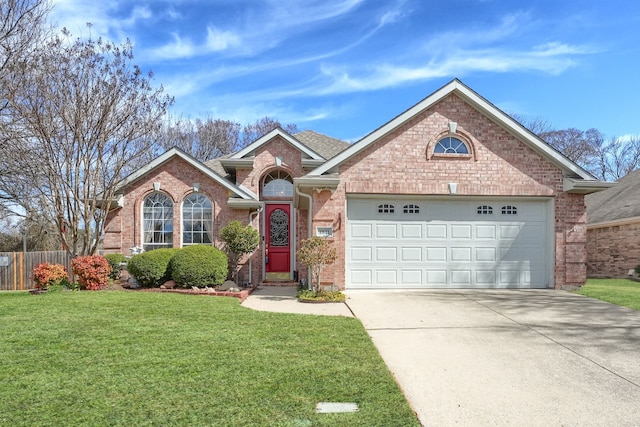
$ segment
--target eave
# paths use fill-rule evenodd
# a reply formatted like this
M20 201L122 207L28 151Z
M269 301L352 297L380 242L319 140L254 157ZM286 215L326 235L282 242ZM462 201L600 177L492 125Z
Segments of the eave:
M582 194L589 194L605 190L617 184L614 182L609 182L589 180L582 180L564 177L563 182L563 191L567 193Z
M630 217L632 218L627 218L608 221L604 221L596 223L591 224L587 224L587 230L595 229L604 228L615 226L622 226L636 224L640 223L640 217Z
M311 177L307 176L293 178L294 190L294 207L301 209L307 209L309 204L309 203L306 197L300 197L299 192L309 195L314 191L318 192L328 190L332 192L335 191L340 183L339 177L335 176L315 176Z
M264 207L264 203L260 201L256 200L251 200L236 198L229 198L227 202L228 207L232 209L241 210L246 210L259 209Z

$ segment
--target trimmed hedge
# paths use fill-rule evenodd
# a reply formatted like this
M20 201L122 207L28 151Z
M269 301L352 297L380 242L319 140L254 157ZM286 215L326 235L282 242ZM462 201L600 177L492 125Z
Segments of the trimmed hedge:
M120 263L127 262L126 258L123 254L117 253L110 254L105 254L104 256L107 260L111 268L110 279L114 280L119 278L120 274Z
M207 286L214 286L222 284L226 278L228 273L228 259L225 253L215 247L202 245L185 246L171 259L169 267L171 271L172 277L177 286L189 288L192 286L202 287Z
M128 263L127 269L134 277L139 284L144 287L150 287L159 286L171 278L171 271L169 265L171 258L180 250L176 248L161 248L135 255L131 257Z

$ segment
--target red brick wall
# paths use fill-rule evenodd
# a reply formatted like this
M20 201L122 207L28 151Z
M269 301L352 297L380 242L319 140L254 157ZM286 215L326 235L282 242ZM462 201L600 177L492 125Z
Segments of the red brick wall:
M587 273L589 277L627 277L629 270L635 269L640 262L640 223L587 229Z
M348 193L448 195L448 182L458 182L457 195L512 196L536 196L555 197L556 224L555 229L556 243L555 288L583 284L586 276L586 258L584 244L586 238L584 196L562 193L562 173L556 166L495 124L455 95L451 95L345 162L340 167L340 187L329 197L327 192L314 195L314 227L327 218L344 223ZM472 146L473 155L465 159L431 157L434 144L446 132L448 121L458 122L458 131ZM335 264L324 276L330 276L337 285L343 287L345 283L345 265L343 261ZM340 260L345 260L345 235L343 226L333 233Z
M125 206L110 213L106 223L104 244L105 252L118 252L128 255L130 248L142 245L142 230L141 207L146 196L154 192L153 182L161 182L161 191L169 196L173 202L174 212L173 230L174 247L181 247L181 204L185 197L192 193L193 182L201 183L199 192L210 198L214 205L214 234L215 246L220 247L219 230L232 220L238 219L244 224L249 224L249 210L231 210L227 205L229 194L228 190L178 157L175 157L125 188ZM303 175L300 152L283 139L277 137L256 151L253 169L238 169L236 173L236 181L255 193L260 194L262 177L276 168L276 156L281 157L283 162L281 168L294 177ZM258 284L262 277L264 241L261 241L260 247L251 257L251 276L253 284ZM292 210L292 215L295 219L296 229L291 233L299 240L307 237L307 211ZM239 275L239 282L249 281L249 255L242 262L243 266ZM264 214L253 215L252 225L262 233L263 228ZM295 268L302 273L302 277L306 277L306 269L298 263ZM291 202L292 198L274 200L274 201Z
M113 211L108 216L105 227L105 252L118 252L128 255L132 247L143 245L142 238L142 205L146 197L154 192L153 183L158 181L161 185L160 191L168 196L173 202L173 247L181 247L182 234L181 225L181 209L184 198L193 192L193 183L200 183L199 193L207 196L213 203L214 245L219 248L222 243L219 238L219 230L232 220L239 220L244 224L248 224L248 210L230 210L227 205L229 194L227 189L201 172L179 157L173 158L129 185L124 190L124 207Z

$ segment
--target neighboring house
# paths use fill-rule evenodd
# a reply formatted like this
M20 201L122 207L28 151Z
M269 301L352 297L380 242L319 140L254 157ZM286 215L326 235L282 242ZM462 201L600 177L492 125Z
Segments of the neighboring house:
M588 277L620 277L627 276L630 271L640 264L640 170L636 170L619 180L615 186L604 191L590 195L585 198L587 209L587 233Z
M128 253L130 248L141 245L148 249L200 243L220 245L219 230L234 218L258 228L262 236L261 247L244 263L240 280L256 285L264 280L289 280L307 277L307 271L296 259L298 243L312 235L321 235L334 242L339 259L323 271L322 282L344 288L559 288L584 284L586 277L586 213L583 195L609 187L559 153L457 79L452 81L351 146L310 131L292 135L278 128L234 154L203 164L174 148L122 181L119 188L119 205L109 213L104 240L105 251Z

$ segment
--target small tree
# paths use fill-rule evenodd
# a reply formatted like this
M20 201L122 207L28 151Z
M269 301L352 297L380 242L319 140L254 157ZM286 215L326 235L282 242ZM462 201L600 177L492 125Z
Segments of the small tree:
M234 220L222 229L220 233L221 239L225 242L224 249L229 259L233 275L233 280L237 283L238 268L240 259L245 255L251 253L257 249L260 239L258 231L251 227L251 225L243 226L240 221Z
M302 241L299 249L297 255L300 262L311 269L311 283L316 296L321 292L320 281L320 275L323 267L334 263L337 257L336 250L326 239L316 236Z

